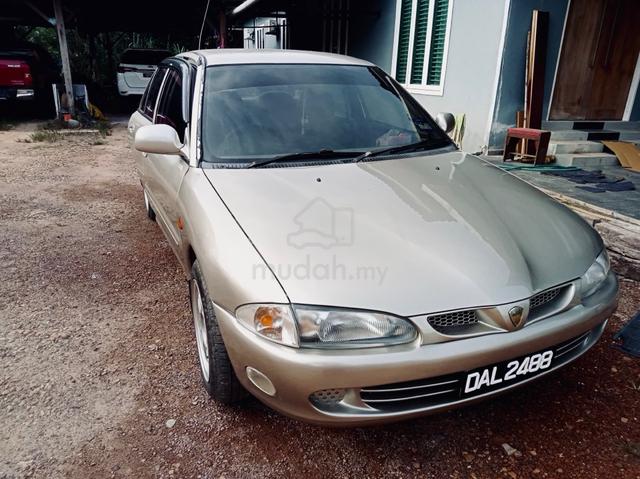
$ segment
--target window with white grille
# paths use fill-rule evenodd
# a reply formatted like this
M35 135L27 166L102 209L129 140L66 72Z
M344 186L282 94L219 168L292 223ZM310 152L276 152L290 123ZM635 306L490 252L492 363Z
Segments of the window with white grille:
M393 62L392 72L398 82L406 86L411 90L415 90L425 93L442 94L452 12L453 0L397 0L397 8Z

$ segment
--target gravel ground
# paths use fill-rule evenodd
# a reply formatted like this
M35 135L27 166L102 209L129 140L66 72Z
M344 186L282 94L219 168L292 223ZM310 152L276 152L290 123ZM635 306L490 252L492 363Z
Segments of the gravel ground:
M587 355L555 374L495 400L445 414L381 427L358 429L324 429L290 420L251 400L234 409L211 403L200 384L185 282L178 265L157 227L146 219L123 125L102 143L91 137L67 138L51 144L21 142L35 125L22 125L0 135L0 385L0 478L29 477L238 477L428 477L433 478L640 477L640 363L611 348L612 335L640 308L640 284L622 279L619 310L610 321L602 340Z

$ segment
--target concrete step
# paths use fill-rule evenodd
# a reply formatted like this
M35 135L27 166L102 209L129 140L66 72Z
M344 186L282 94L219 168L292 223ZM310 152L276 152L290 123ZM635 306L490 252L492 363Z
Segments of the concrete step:
M640 130L640 121L606 121L604 127L604 129L620 131L625 130Z
M557 165L564 166L591 167L610 166L619 165L619 162L615 155L598 152L593 153L559 154L555 155Z
M551 130L551 141L562 140L586 140L589 132L578 130L574 130L568 129L566 130Z
M559 154L584 153L595 153L604 151L602 143L598 142L579 140L552 140L549 145L548 154L555 155Z
M612 141L617 141L619 138L619 132L611 130L604 130L597 129L593 130L581 130L587 132L587 139L591 141L603 141L607 140Z
M589 130L599 130L622 131L627 130L640 131L640 121L586 121L578 120L574 121L570 120L553 120L549 121L543 121L541 127L543 130L552 131L552 132L557 131L578 129Z
M543 121L541 126L543 130L551 131L564 130L572 130L573 128L574 121Z
M620 130L620 134L619 139L621 141L635 141L640 140L640 130Z

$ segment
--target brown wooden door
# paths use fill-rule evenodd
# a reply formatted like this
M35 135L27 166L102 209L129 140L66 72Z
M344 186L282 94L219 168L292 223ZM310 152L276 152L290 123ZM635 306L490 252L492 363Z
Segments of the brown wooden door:
M550 115L551 120L571 119L580 120L617 120L622 119L640 49L640 0L572 0L570 6L556 81Z

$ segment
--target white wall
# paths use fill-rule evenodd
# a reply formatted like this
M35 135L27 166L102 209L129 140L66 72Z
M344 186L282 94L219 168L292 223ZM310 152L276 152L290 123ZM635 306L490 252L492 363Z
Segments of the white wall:
M502 49L503 22L505 15L505 3L509 0L453 0L453 5L447 62L442 96L427 95L412 92L417 100L434 116L439 112L445 111L457 114L466 113L466 130L462 145L464 150L471 152L478 152L486 145L496 88L496 77Z

